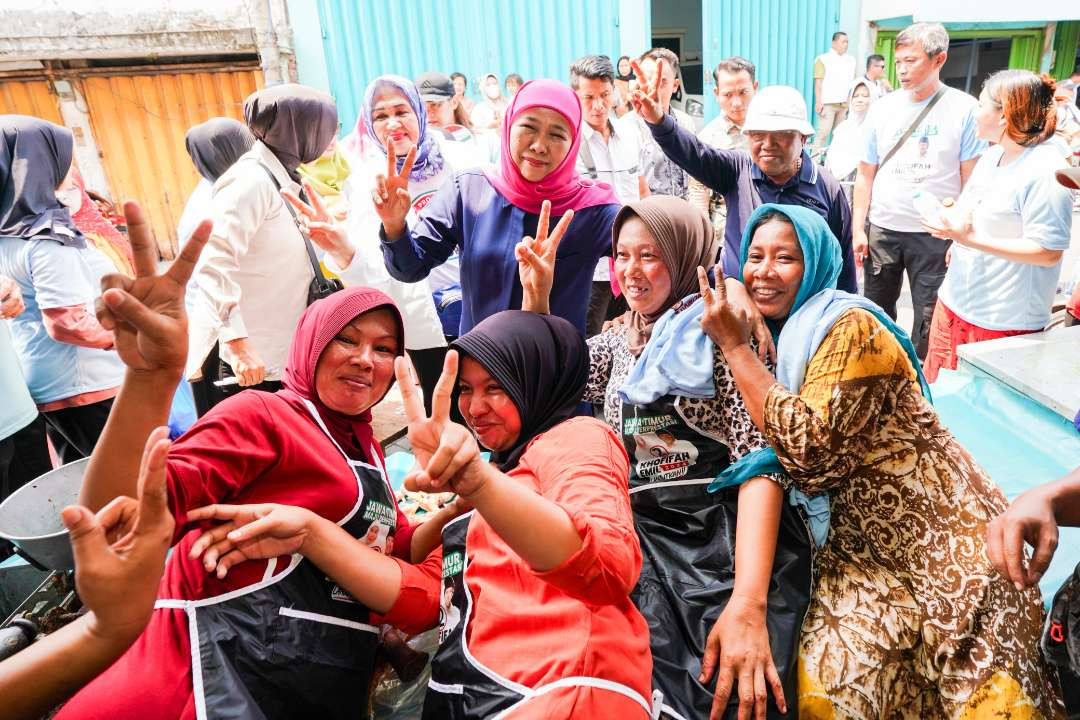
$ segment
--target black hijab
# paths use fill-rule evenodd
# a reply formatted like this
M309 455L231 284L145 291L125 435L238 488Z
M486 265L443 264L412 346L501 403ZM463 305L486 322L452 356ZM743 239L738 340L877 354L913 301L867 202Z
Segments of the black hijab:
M452 343L453 347L480 363L500 384L515 404L521 419L521 432L513 447L492 454L491 460L504 472L515 467L529 442L535 437L574 415L582 399L589 373L589 354L583 335L569 322L557 316L539 314L517 310L507 310L488 317Z
M72 220L69 210L57 200L55 191L70 170L73 153L73 136L69 130L41 119L22 115L0 115L0 134L2 141L0 148L0 236L34 239L45 238L54 240L64 245L79 248L86 247L86 241Z
M255 139L250 130L242 123L234 119L225 117L215 117L189 129L185 138L186 149L200 175L212 183L227 171L237 160L253 146Z
M245 100L243 108L246 122L253 135L270 149L295 181L300 182L297 166L317 160L330 144L338 129L336 104L330 95L307 86L290 83L270 87L254 92Z

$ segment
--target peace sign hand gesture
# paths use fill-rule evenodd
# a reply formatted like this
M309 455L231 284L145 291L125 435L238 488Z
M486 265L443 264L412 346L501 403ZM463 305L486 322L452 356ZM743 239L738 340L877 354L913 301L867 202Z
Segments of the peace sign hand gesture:
M519 276L523 291L522 309L545 314L549 313L549 299L553 283L555 266L558 248L574 215L573 210L568 210L549 237L548 233L550 221L551 205L550 201L545 200L542 205L535 239L527 236L514 247L519 269Z
M390 142L387 146L387 170L385 175L377 174L375 180L376 185L372 192L372 197L376 212L381 220L387 239L392 241L398 239L406 231L406 218L411 206L411 196L408 189L409 176L413 167L417 152L417 147L413 145L406 157L400 173L396 171L397 156Z
M659 124L663 118L663 114L659 97L659 87L662 80L665 64L663 59L658 59L656 63L656 74L651 84L638 60L631 61L631 67L637 78L637 86L630 96L630 101L638 115L651 124Z
M330 214L319 195L308 181L304 180L302 184L310 203L305 202L289 189L281 189L281 196L295 208L298 214L297 222L302 232L310 238L313 243L330 254L339 268L349 268L356 250L349 240L345 227Z
M468 429L451 421L449 417L452 389L457 377L458 365L458 353L452 350L447 353L442 374L433 392L431 417L426 416L422 398L412 379L411 364L407 357L398 357L395 361L395 372L408 421L408 438L419 467L405 478L406 489L430 492L454 492L467 500L481 489L484 483L484 462L475 439Z
M133 252L135 278L119 274L105 275L101 281L103 294L96 302L96 313L99 323L114 334L115 348L125 364L134 371L183 371L187 361L188 337L184 297L186 284L211 233L211 223L206 219L197 227L179 255L162 275L157 275L157 255L149 223L140 206L134 202L125 202L124 211Z
M711 288L705 268L698 266L697 270L700 291L705 307L700 323L703 330L716 346L726 353L742 345L749 343L750 333L750 322L745 313L728 301L726 286L722 280L718 281L715 289Z

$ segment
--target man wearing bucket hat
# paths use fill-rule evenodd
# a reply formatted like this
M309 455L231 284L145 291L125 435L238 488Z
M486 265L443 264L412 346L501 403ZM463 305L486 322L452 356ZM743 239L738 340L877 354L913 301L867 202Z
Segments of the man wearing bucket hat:
M743 129L749 140L749 152L712 148L660 112L656 89L639 78L639 87L631 97L638 114L646 121L655 140L668 157L704 185L724 197L728 209L721 263L724 275L742 280L738 257L742 231L751 213L764 202L799 205L813 209L825 219L842 247L843 267L837 286L843 291L857 292L852 240L851 211L840 185L828 171L812 162L804 145L815 129L808 121L805 99L796 89L788 86L771 86L760 90L751 100Z

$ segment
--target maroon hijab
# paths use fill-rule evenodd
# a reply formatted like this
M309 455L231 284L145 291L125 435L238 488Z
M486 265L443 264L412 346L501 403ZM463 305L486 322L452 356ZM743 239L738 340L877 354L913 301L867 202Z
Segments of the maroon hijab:
M284 388L277 393L305 417L309 412L303 400L312 402L333 438L351 458L374 462L375 458L369 457L369 449L374 447L381 464L382 452L373 435L370 409L358 415L347 415L331 409L319 399L315 386L315 374L317 362L330 341L358 316L376 309L386 308L391 310L398 327L399 354L404 353L404 335L402 318L391 298L377 290L364 287L353 287L338 292L309 306L299 320L291 345L283 379Z

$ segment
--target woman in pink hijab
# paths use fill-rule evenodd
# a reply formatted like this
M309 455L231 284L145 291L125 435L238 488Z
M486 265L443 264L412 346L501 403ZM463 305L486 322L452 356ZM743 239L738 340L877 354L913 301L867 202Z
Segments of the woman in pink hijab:
M583 332L593 271L599 258L611 253L611 227L619 206L610 186L581 178L575 168L581 137L582 114L579 101L571 89L553 80L536 80L524 84L509 105L503 121L501 155L498 169L473 169L459 172L436 193L413 222L406 218L411 207L407 184L414 153L402 159L389 154L387 176L379 175L372 195L380 219L383 255L388 272L403 282L418 282L456 250L460 251L463 304L460 335L494 313L521 306L522 293L514 247L526 236L545 235L547 226L571 214L572 218L559 246L551 295L551 313L565 318ZM550 202L550 213L541 214L545 201Z

